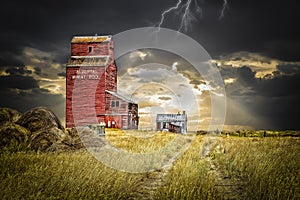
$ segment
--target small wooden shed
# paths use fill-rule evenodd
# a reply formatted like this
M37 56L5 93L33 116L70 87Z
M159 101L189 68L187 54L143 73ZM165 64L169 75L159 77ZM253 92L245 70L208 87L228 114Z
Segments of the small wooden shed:
M185 112L183 110L183 114L177 113L179 114L157 114L156 121L156 130L158 131L167 130L171 132L179 133L183 133L183 134L187 133L187 116Z

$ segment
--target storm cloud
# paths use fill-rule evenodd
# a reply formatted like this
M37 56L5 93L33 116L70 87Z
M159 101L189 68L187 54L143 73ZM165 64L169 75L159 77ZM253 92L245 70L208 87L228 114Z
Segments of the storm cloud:
M222 5L217 1L204 1L202 5L203 16L195 16L198 20L193 21L191 25L192 29L186 34L197 41L206 49L218 66L225 83L228 101L226 125L237 127L249 127L257 129L300 129L298 121L299 106L300 54L300 30L296 28L299 22L298 1L288 0L284 2L271 0L261 1L245 0L243 1L228 1L229 7L223 19L219 20L219 13ZM133 28L157 25L164 9L174 5L174 0L165 0L141 1L137 0L125 1L112 0L108 1L100 0L74 1L53 1L16 0L2 2L0 16L1 23L0 42L0 107L9 107L17 109L22 112L33 107L42 105L54 110L63 121L64 115L65 81L65 65L70 54L70 40L75 35L115 34ZM119 79L126 87L130 87L130 79L124 76L130 68L136 71L135 78L142 76L146 79L152 80L153 76L162 76L156 73L160 70L167 74L173 64L177 62L176 68L189 82L179 83L181 91L191 86L200 93L205 83L185 60L169 52L145 50L132 52L120 59L121 65L117 60ZM158 63L167 67L153 70L143 69L137 70L136 66L149 63ZM178 27L178 23L169 16L162 27L171 28ZM208 121L209 115L205 113L202 121ZM149 102L142 102L143 107L150 106ZM204 98L208 105L209 99Z
M249 67L246 66L238 67L239 68L227 66L220 70L225 80L227 77L235 78L234 82L226 84L226 92L228 100L227 117L226 124L250 126L257 129L294 129L298 130L300 127L297 122L298 117L297 116L300 110L300 107L298 102L300 97L300 65L286 65L280 65L268 76L261 78L254 77L256 72Z

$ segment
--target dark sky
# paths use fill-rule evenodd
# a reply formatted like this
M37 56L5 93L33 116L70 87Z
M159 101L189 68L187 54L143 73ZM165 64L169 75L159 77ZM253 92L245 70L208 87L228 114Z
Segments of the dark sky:
M198 2L202 9L202 17L196 14L195 19L190 25L190 29L184 33L200 43L217 62L226 84L228 103L226 126L249 126L256 129L300 129L299 117L300 79L300 33L299 24L300 14L297 0L276 1L272 0L261 1L251 0L228 0L228 7L223 18L219 19L223 4L223 0L199 0ZM41 105L50 107L62 120L64 116L64 67L69 55L70 41L73 35L116 34L126 30L141 27L154 26L160 21L161 13L166 9L175 5L178 0L154 0L150 1L136 0L121 1L111 0L107 1L99 0L56 0L24 1L11 0L2 2L0 16L1 23L0 42L0 107L11 107L23 112L32 107ZM163 27L177 29L179 25L179 13L172 13L166 17Z

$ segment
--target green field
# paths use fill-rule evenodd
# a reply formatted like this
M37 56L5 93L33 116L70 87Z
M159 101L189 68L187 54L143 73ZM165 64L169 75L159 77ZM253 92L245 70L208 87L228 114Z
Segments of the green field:
M251 137L240 137L234 133L210 138L204 134L196 136L188 150L183 153L170 167L146 173L126 173L109 168L100 162L84 149L75 151L55 152L50 153L29 151L17 151L13 148L4 148L0 155L0 199L7 199L281 199L300 199L300 137L294 137ZM138 153L155 151L164 146L176 136L171 133L155 133L152 137L144 138L138 138L124 132L115 130L108 130L106 138L115 147ZM204 144L210 146L209 153L204 157L200 156Z

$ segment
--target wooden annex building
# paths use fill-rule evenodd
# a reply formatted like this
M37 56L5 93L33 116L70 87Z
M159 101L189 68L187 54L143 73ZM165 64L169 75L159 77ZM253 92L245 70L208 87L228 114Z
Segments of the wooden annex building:
M184 114L177 113L179 114L157 114L156 121L156 130L159 131L165 130L176 133L183 133L183 134L187 133L187 116L184 110L183 113Z
M113 40L111 35L105 36L99 36L74 36L71 42L71 55L66 68L66 127L83 126L93 124L105 123L107 127L111 127L125 129L137 129L139 120L138 113L138 104L128 98L117 93L117 68L114 57L114 47Z

